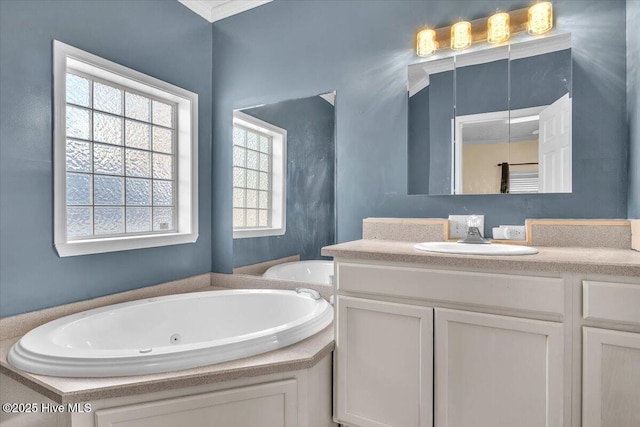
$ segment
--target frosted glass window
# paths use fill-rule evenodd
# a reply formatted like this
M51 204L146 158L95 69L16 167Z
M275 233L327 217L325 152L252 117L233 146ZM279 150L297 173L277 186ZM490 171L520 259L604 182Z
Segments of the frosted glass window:
M69 105L66 111L66 136L72 138L78 138L87 140L91 138L91 111L83 108L73 107Z
M158 152L171 153L173 152L172 141L173 141L172 130L156 126L153 126L153 150Z
M79 73L66 72L66 217L67 239L74 240L148 232L170 232L176 230L177 177L175 171L176 153L175 104L133 92L119 85Z
M123 148L100 144L94 144L94 173L100 174L117 175L123 175Z
M145 207L131 207L126 209L126 231L130 233L139 232L146 232L151 231L151 219L152 217L151 208Z
M68 139L66 145L67 171L80 172L91 172L92 168L91 163L91 150L92 144L88 142Z
M82 77L73 74L67 73L66 86L66 103L74 104L86 107L90 107L90 99L91 95L90 88L90 81Z
M92 234L93 230L93 208L89 207L67 207L67 231L70 236L84 236Z
M150 150L150 128L149 124L144 123L131 120L125 120L125 145L129 147L137 148L146 150Z
M122 90L118 88L97 82L94 82L93 89L94 87L94 109L118 115L122 115Z
M251 129L238 125L234 125L233 132L233 223L234 229L253 228L269 228L272 222L271 196L272 192L270 174L273 159L272 144L272 136L255 129Z
M165 103L154 100L152 104L153 108L153 124L154 124L170 128L172 128L173 116L173 106Z
M198 134L198 94L53 39L52 71L53 131L53 242L60 257L94 254L193 243L198 239L198 153L200 146Z
M141 121L148 122L150 121L150 104L151 100L146 97L128 92L126 92L125 97L125 116L128 118L136 119Z
M124 209L121 207L94 207L94 231L96 235L103 235L122 234L124 231Z

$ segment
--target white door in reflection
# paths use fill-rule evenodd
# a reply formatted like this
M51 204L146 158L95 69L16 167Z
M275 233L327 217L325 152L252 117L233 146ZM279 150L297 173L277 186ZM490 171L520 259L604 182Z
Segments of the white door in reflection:
M572 107L571 98L566 94L540 112L539 153L539 163L540 193L570 193L572 189L572 134L571 127Z

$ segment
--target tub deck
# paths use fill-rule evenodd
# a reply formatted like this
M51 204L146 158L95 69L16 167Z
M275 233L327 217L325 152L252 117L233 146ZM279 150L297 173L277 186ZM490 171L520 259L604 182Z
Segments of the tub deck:
M243 378L307 369L314 366L335 348L333 324L315 335L288 347L246 358L184 370L148 375L101 378L71 378L55 377L32 374L16 369L7 363L7 354L10 348L20 337L0 341L0 373L8 376L56 402L62 404L82 402L141 394L221 382Z

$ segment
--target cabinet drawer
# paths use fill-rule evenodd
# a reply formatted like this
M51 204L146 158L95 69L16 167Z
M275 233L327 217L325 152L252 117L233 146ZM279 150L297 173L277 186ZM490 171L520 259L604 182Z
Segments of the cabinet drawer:
M583 319L611 321L630 324L640 326L640 285L620 283L591 281L583 281Z
M564 315L564 279L554 278L485 273L448 271L398 266L362 264L339 262L337 266L338 284L339 291L423 299L427 300L531 312L545 314Z

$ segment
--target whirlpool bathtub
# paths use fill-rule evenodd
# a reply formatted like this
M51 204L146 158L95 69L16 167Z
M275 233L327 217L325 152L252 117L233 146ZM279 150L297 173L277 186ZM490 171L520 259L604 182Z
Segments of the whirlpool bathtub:
M165 372L202 366L250 356L288 346L313 335L328 326L333 321L333 307L313 291L253 290L228 290L200 292L167 296L129 302L98 308L57 319L34 329L25 335L10 349L8 360L11 365L28 372L53 376L76 377L102 377L134 375Z

